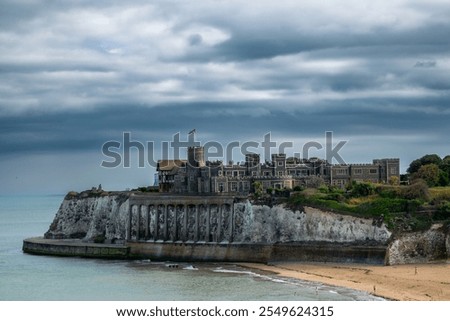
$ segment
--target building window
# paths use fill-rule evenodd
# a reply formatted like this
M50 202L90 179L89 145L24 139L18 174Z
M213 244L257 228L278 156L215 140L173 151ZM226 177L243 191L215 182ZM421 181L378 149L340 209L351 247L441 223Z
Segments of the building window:
M218 176L222 176L223 174L224 173L220 170L219 172L218 170Z
M224 190L224 184L221 182L220 182L218 187L219 191L219 192L223 192Z
M283 166L284 165L282 161L279 161L278 164L278 166Z
M355 174L360 175L362 174L362 169L355 169L354 172Z
M237 189L237 182L231 182L231 191L236 191Z
M270 176L270 173L266 171L264 172L264 176Z
M283 176L283 172L281 171L279 171L278 174L278 176Z
M376 174L378 172L377 169L370 169L370 174Z
M257 172L256 171L252 171L252 176L256 176L257 174Z
M239 176L244 177L245 176L245 172L243 171L239 171Z
M238 176L238 171L233 171L233 176L236 177Z
M396 175L397 173L397 169L395 168L390 168L390 172L392 175Z

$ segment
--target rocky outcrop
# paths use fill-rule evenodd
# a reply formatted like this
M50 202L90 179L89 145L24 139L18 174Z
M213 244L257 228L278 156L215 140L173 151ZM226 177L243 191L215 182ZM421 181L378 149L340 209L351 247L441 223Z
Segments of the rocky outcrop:
M128 210L129 205L128 203L129 193L111 193L104 195L97 195L93 196L86 193L78 194L69 193L63 201L49 229L45 234L45 238L52 239L83 238L87 240L105 239L113 241L125 239L125 228L127 220Z
M386 265L406 264L425 263L434 261L445 260L448 258L449 250L449 232L447 228L441 224L435 224L428 230L424 232L416 232L397 235L393 241L389 244L386 256Z

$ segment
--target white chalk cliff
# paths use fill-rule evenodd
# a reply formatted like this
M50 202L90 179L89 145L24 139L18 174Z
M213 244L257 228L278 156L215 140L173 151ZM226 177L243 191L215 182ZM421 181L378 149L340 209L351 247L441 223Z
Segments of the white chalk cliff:
M302 211L292 210L282 205L276 205L272 207L261 205L253 205L249 201L234 204L234 225L233 242L259 243L322 242L387 245L386 264L420 263L447 259L450 252L450 235L448 226L435 225L429 230L424 232L404 233L393 236L384 224L374 225L372 220L337 214L330 211L325 211L305 206ZM126 230L129 206L129 198L131 193L111 193L100 196L79 195L75 196L68 194L62 203L49 229L45 234L45 238L81 238L87 241L91 241L100 236L108 242L123 241L126 237Z
M106 239L112 240L117 239L125 239L125 231L128 213L128 199L129 195L125 193L119 193L106 196L84 197L72 197L66 196L61 205L48 231L45 235L46 238L83 238L89 240L94 238L99 235L104 235Z
M281 205L277 205L272 207L257 205L253 205L249 202L235 204L235 213L238 224L237 228L241 232L235 236L235 241L258 242L274 243L279 242L302 242L306 241L341 242L375 242L381 244L386 244L390 238L391 234L384 224L380 227L372 225L372 220L358 218L352 216L342 215L309 207L305 207L303 212L290 210Z
M249 202L234 204L235 222L234 242L266 243L310 241L341 242L361 242L372 241L382 244L386 244L391 234L385 226L378 227L372 225L372 220L364 219L323 211L305 206L304 212L290 210L280 205L271 207L259 205L253 205ZM46 238L82 238L90 240L101 234L108 240L125 239L128 210L128 200L129 194L121 193L106 196L86 197L66 197L62 203L49 230L46 234Z

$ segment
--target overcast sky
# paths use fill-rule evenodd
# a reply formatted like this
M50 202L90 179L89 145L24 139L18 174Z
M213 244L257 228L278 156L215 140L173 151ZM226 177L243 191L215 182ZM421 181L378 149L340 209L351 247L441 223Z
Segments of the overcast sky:
M195 127L199 141L217 141L224 145L231 141L261 140L268 131L276 142L292 141L295 147L286 153L301 152L301 146L312 139L325 144L325 131L333 131L335 140L349 141L339 152L346 162L370 163L373 158L400 157L403 172L412 160L428 153L450 154L450 4L449 0L327 1L221 1L58 1L0 0L0 194L64 193L70 190L83 190L102 183L104 189L112 190L152 184L154 171L153 167L138 168L137 159L132 159L131 168L106 169L100 166L102 160L112 160L101 154L102 145L109 140L122 141L122 132L130 132L132 140L156 142L155 158L160 157L160 141L170 141L175 133L180 132L182 140ZM325 157L322 149L316 156Z

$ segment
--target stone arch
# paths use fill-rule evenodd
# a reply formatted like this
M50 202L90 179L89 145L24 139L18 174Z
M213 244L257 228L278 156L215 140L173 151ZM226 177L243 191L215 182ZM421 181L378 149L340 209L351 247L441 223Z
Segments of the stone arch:
M210 242L218 242L219 227L218 224L219 219L220 205L218 204L210 204L209 207L209 234L207 237L207 241Z
M175 239L176 218L176 205L172 204L167 204L166 207L166 214L167 212L166 218L166 222L165 226L166 231L164 240L170 240L174 241Z
M149 205L148 206L149 226L149 235L148 239L155 240L157 239L157 207L155 204L151 204Z
M198 241L207 241L207 235L208 233L207 228L208 224L207 223L209 218L208 217L208 206L205 204L202 204L198 205L198 213L199 211L198 218Z
M185 205L181 204L177 204L176 206L175 204L175 212L174 239L172 240L177 241L184 240L184 236L185 224L184 220L185 216Z
M197 236L197 214L198 208L196 205L192 204L188 204L187 207L187 240L195 241L198 239Z
M138 228L140 223L139 220L139 206L134 204L133 204L131 205L130 206L130 216L129 223L130 221L129 233L130 231L129 239L132 240L138 240Z
M136 229L137 235L137 240L146 239L146 225L147 221L146 212L146 206L140 203L137 207L137 225Z
M157 204L156 207L156 225L155 223L156 229L155 240L163 240L165 239L166 231L166 225L165 227L166 219L166 206L163 204Z
M234 209L234 200L230 198L218 197L177 196L167 197L137 195L130 201L129 212L126 224L126 239L136 241L150 240L157 241L173 241L220 242L232 240L234 219L233 215Z
M232 238L232 223L233 225L232 218L233 220L232 215L233 206L228 203L224 203L222 206L222 213L220 222L221 226L221 237L219 241L219 242L223 241L227 241L231 242Z

